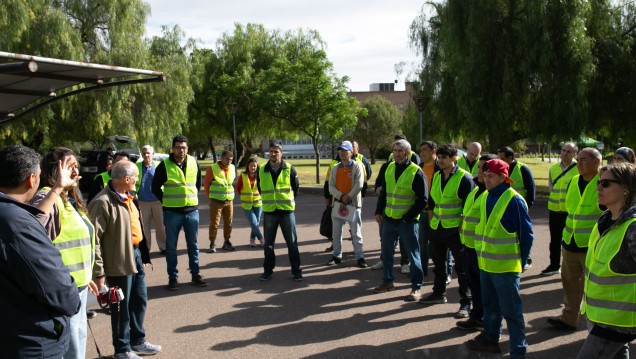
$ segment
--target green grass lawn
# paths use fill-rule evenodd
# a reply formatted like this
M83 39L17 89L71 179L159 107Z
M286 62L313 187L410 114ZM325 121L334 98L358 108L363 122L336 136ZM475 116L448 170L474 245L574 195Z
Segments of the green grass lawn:
M301 185L308 186L322 186L324 182L328 166L330 161L326 159L321 159L320 164L320 183L317 184L315 180L315 160L311 159L293 159L286 161L292 164L298 173ZM543 161L539 158L520 158L519 160L524 163L529 167L533 174L537 188L537 195L547 196L548 175L550 166L556 162L553 158L553 162ZM371 165L373 174L369 182L370 186L373 184L381 166L386 161L379 161ZM198 161L204 173L212 162L211 160ZM260 159L259 163L263 164L268 161L265 159ZM240 168L239 173L244 169Z

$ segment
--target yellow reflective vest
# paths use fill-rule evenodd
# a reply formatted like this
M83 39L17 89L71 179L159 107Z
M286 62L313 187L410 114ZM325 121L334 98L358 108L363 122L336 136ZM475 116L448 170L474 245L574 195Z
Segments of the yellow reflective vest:
M481 208L481 219L476 228L476 238L475 243L480 245L475 248L478 255L478 263L480 269L490 273L498 273L521 272L521 255L517 232L508 232L501 223L503 216L508 205L513 198L519 194L513 188L509 188L502 193L491 212L487 218L486 203L487 196L480 196Z
M457 161L457 165L462 169L469 173L474 177L476 177L478 173L478 160L476 160L471 171L468 165L468 162L465 156L461 156Z
M527 192L524 186L523 176L522 176L520 168L527 165L517 161L509 177L515 182L511 184L512 188L525 199L527 194Z
M136 190L138 193L143 177L143 171L142 169L144 165L144 162L137 162L136 165L138 169L138 175L139 177L136 183ZM151 166L155 168L159 165L160 161L153 161ZM107 182L108 181L104 182L107 183Z
M441 181L442 171L439 171L434 174L430 191L430 195L436 204L433 210L433 216L430 222L430 227L435 231L441 222L443 228L456 228L460 226L462 217L462 199L458 197L458 192L462 179L467 172L459 167L457 172L451 175L442 192Z
M253 207L261 207L262 205L261 195L258 191L257 184L255 180L253 186L250 182L249 175L246 173L242 173L241 176L242 184L240 196L242 209L249 210Z
M235 166L232 164L229 165L227 173L220 167L218 163L215 163L210 166L210 170L213 172L214 178L209 187L209 198L224 201L232 201L235 195L234 190L233 183L235 179Z
M573 237L578 248L584 248L588 247L589 238L593 228L603 211L599 208L597 184L598 180L598 175L588 182L585 189L581 195L578 184L580 175L576 175L572 179L566 195L566 207L568 214L562 236L564 244L569 245Z
M396 181L395 177L396 163L391 161L387 167L385 173L386 197L385 215L390 218L397 219L401 219L415 203L416 196L412 188L413 181L417 172L422 170L418 166L411 162ZM416 218L419 219L419 214Z
M270 172L265 172L264 170L266 166L260 166L259 171L259 176L260 186L263 208L263 212L273 212L278 209L282 210L291 211L295 210L295 204L293 190L291 186L291 165L285 162L286 168L281 168L276 184L273 183L273 180Z
M181 170L177 164L167 157L163 162L166 169L167 179L163 186L164 190L163 195L163 207L176 208L194 206L198 205L198 193L196 185L198 173L198 169L196 163L196 159L188 154L185 159L186 163L186 174Z
M578 170L575 165L571 168L554 183L555 179L560 176L563 171L560 162L550 166L549 175L552 181L553 185L549 195L548 204L548 210L556 212L565 212L567 211L565 203L568 186L573 177L578 174Z
M106 171L96 175L94 178L96 180L99 178L101 178L103 182L103 183L102 187L105 188L106 186L106 185L111 178L109 171Z
M624 240L627 229L636 219L632 218L617 226L610 228L603 236L599 236L598 227L594 226L590 239L590 246L586 258L585 292L582 309L582 313L587 315L588 319L594 322L619 327L632 328L636 327L636 278L636 274L621 274L613 272L610 266L611 261L618 252Z
M466 247L474 249L476 247L475 238L475 230L480 221L481 212L481 201L478 200L487 195L487 191L483 191L476 199L475 197L480 188L477 185L470 193L467 198L462 211L463 217L460 233L460 237L461 241Z

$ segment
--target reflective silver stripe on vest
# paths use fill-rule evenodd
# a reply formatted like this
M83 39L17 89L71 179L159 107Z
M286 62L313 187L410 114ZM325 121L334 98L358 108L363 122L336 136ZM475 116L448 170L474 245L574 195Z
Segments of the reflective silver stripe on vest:
M406 204L408 205L400 205L394 204L392 205L387 203L386 207L392 209L405 209L407 210L413 206Z
M458 209L462 208L461 204L437 204L435 205L441 209Z
M576 221L586 221L584 220L591 221L597 221L600 215L582 215L578 214L580 215L573 215L571 218Z
M197 198L197 194L164 194L163 197L164 198L186 199Z
M279 201L273 200L263 200L262 203L265 204L291 204L294 202L291 200L277 200Z
M631 275L629 276L622 276L602 277L592 273L588 273L588 278L590 281L595 283L599 285L621 285L636 284L636 276Z
M390 198L400 199L407 200L412 200L413 198L413 196L409 195L402 195L391 193L387 193L386 195L387 199Z
M227 194L227 191L222 191L224 190L217 191L210 189L209 192L210 194L214 193L215 194Z
M465 236L469 236L474 237L475 235L475 231L473 230L474 231L468 230L463 230L464 237Z
M574 230L574 234L590 234L592 232L592 228L577 228Z
M270 193L274 193L274 192L273 188L272 190L261 190L261 195L270 194Z
M480 254L481 257L494 260L521 260L521 258L520 254L516 253L508 254L497 254L481 251Z
M91 238L86 237L88 238L83 238L75 240L60 242L56 242L54 241L53 243L58 250L63 250L71 248L86 246L91 245Z
M163 186L165 188L176 188L185 187L196 188L196 184L188 184L170 183L164 183Z
M517 243L517 238L515 237L501 238L495 238L487 236L484 236L482 241L493 245L504 244L512 244Z
M464 217L464 222L467 223L478 223L480 222L480 218L472 217Z
M73 272L86 269L88 268L92 268L91 261L89 261L91 260L80 263L73 264L69 265L66 265L66 268L68 268L69 272Z
M587 305L602 308L613 310L617 310L631 312L636 312L636 303L618 302L614 301L602 300L588 297L587 296L586 300Z

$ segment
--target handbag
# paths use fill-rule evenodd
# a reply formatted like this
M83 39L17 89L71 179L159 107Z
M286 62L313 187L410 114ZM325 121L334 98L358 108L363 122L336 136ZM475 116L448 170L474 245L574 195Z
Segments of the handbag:
M349 205L342 204L338 205L334 205L331 212L331 216L337 218L350 222L353 221L354 216L356 212L356 207L352 205Z
M320 235L321 235L329 239L333 238L332 237L332 227L331 210L332 210L331 206L326 206L326 207L322 214L319 231Z

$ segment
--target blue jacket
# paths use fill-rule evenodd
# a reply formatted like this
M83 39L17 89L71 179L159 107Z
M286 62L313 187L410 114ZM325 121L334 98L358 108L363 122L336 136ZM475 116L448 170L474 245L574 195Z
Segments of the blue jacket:
M0 286L2 293L0 297L0 351L4 358L59 358L67 351L69 343L69 317L77 313L80 307L78 289L62 261L60 253L54 246L36 216L43 213L36 208L16 201L0 192Z

